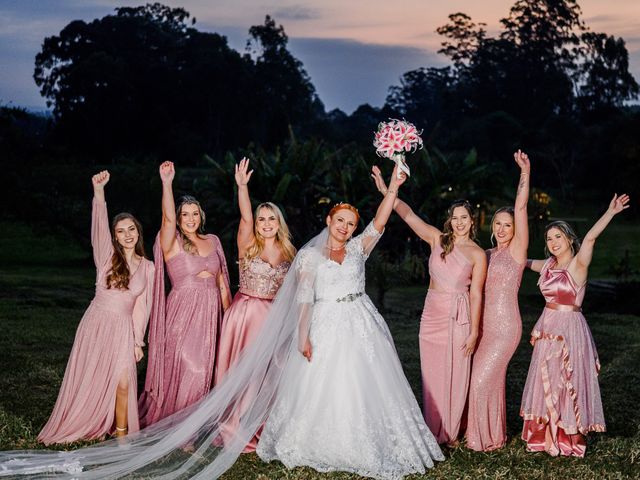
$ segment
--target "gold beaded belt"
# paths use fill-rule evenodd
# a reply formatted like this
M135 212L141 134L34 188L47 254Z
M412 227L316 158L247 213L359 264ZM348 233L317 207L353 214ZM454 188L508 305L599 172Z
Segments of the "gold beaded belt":
M580 312L582 311L580 306L573 305L569 305L553 303L547 303L546 302L545 307L553 310L562 311L569 311Z

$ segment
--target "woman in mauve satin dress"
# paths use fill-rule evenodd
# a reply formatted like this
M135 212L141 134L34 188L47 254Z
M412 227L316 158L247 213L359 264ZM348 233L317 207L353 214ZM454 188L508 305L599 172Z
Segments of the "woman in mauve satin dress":
M219 383L247 345L254 341L261 330L270 306L281 285L295 255L296 249L292 244L288 227L279 208L271 202L262 203L252 212L248 186L253 170L249 171L249 160L243 158L235 168L235 178L238 188L238 202L241 215L237 237L240 288L234 297L231 306L225 313L219 337L219 344L216 362L215 384ZM255 451L259 437L259 433L251 441L244 451L249 452ZM229 421L228 428L234 428Z
M528 260L527 265L533 270L540 273L538 284L546 302L545 307L531 334L531 342L534 347L528 375L524 389L520 413L524 420L522 439L526 441L528 451L545 451L554 457L558 455L584 457L586 450L586 434L590 431L602 432L606 430L598 381L600 365L594 341L581 309L586 287L588 272L596 240L616 214L629 207L629 196L624 194L612 198L607 210L586 234L581 245L571 227L565 221L555 221L546 226L545 233L547 260Z
M475 225L471 205L466 201L455 201L449 208L443 231L425 222L403 201L396 199L394 209L416 234L431 246L429 261L430 282L421 319L419 336L423 393L423 412L427 425L439 442L457 447L460 429L468 392L472 357L478 336L482 302L482 292L486 274L486 254L474 241ZM378 167L373 167L373 177L380 192L384 194L387 189Z
M521 170L514 207L502 207L496 211L491 222L492 236L497 241L497 247L487 250L488 267L484 293L484 304L479 343L473 358L469 395L466 439L468 448L479 451L489 451L503 447L506 442L506 409L505 386L507 367L521 339L522 326L518 303L518 292L527 258L528 238L528 226L527 205L529 193L530 163L527 155L519 150L513 157Z
M156 271L154 286L154 300L149 329L149 359L144 391L139 401L142 426L150 425L200 400L210 391L214 372L217 336L223 313L231 303L228 270L222 246L217 236L204 233L205 215L200 205L194 197L185 196L176 209L173 196L172 186L175 170L172 162L165 162L159 167L163 186L162 203L162 225L154 246L154 256ZM164 272L165 263L171 283L171 290L165 301Z
M79 324L57 401L49 419L37 438L45 444L62 443L101 438L110 433L120 436L139 430L137 399L137 379L136 364L143 356L144 336L151 306L154 269L153 263L145 258L141 225L131 214L122 213L115 216L110 229L104 190L110 178L108 170L92 176L94 194L92 208L91 238L94 261L97 271L95 296Z

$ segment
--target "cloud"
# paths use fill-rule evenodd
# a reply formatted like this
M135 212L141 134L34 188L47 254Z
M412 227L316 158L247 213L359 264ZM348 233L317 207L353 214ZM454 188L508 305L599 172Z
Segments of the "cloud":
M313 20L321 18L320 10L301 5L293 5L288 7L279 7L273 12L273 16L277 21L281 19L284 20L296 20L300 21L305 20Z

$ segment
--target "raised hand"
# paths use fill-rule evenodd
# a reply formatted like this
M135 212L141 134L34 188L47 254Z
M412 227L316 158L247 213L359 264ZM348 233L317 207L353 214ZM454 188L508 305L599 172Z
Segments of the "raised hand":
M248 171L250 159L243 157L239 163L235 165L235 179L238 186L247 185L251 177L253 170Z
M630 206L629 203L630 199L629 195L625 194L618 196L615 193L609 205L608 211L614 215L619 213Z
M514 159L515 161L523 172L527 172L527 174L530 170L530 162L527 154L523 152L519 149L518 151L514 153Z
M379 167L373 165L372 170L371 176L373 179L375 184L378 191L384 195L387 193L387 186L383 178Z
M406 181L407 177L406 173L401 171L398 175L398 168L397 163L394 167L390 180L389 184L389 188L396 190L397 194L397 188L399 187Z
M175 176L175 168L173 162L169 161L165 161L160 165L159 170L160 176L163 183L171 183Z
M104 187L108 182L110 178L110 174L106 169L92 176L92 183L95 190L100 190L104 189Z

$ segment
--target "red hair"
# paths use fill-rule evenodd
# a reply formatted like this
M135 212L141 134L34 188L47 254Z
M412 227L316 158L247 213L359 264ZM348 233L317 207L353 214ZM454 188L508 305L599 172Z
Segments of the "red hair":
M333 218L334 215L340 210L348 210L355 214L356 218L356 224L360 221L360 216L357 208L350 204L342 202L341 202L337 204L328 212L329 217Z

